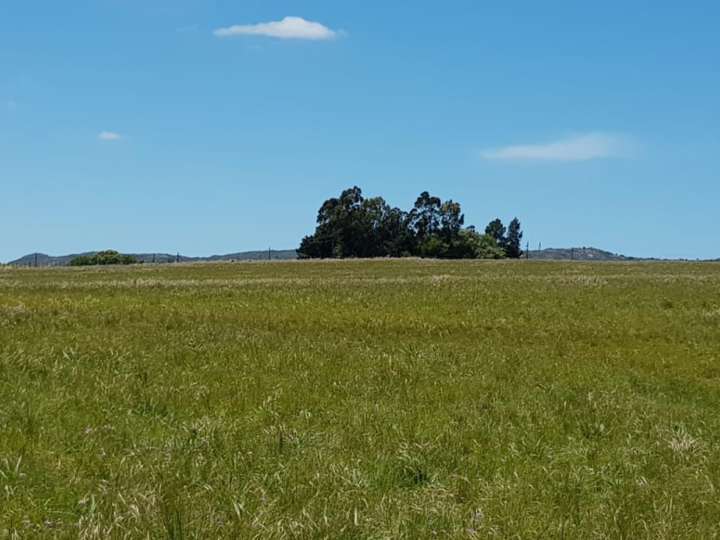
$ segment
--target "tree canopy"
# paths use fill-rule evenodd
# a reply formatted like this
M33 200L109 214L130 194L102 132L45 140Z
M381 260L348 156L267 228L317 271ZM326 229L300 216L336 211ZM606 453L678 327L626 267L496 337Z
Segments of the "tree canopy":
M74 258L68 263L72 266L87 266L110 265L124 265L135 264L138 262L135 257L129 255L125 255L113 250L105 250L92 255L82 255Z
M454 259L467 258L519 258L522 254L520 247L522 233L519 220L514 219L509 228L504 227L501 220L496 219L489 224L484 234L480 234L471 226L467 227L460 203L451 200L443 201L427 192L420 193L412 209L405 211L391 206L381 197L365 198L360 188L355 186L343 191L339 197L326 200L319 209L315 234L304 237L298 251L301 258L356 258L417 256L421 257Z

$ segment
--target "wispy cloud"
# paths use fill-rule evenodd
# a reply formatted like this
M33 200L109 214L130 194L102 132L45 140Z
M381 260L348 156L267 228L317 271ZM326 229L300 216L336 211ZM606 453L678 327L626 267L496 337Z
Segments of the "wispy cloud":
M491 160L522 161L543 161L574 162L625 156L631 152L633 146L628 137L603 133L587 133L545 143L516 145L487 149L480 153L484 159Z
M120 134L113 132L107 131L103 131L98 135L98 139L102 141L117 141L122 139L123 138Z
M237 25L218 29L214 31L215 36L223 38L247 35L263 36L281 39L326 40L332 40L339 36L339 32L331 29L319 23L306 20L300 17L286 17L280 21L267 22L251 25Z

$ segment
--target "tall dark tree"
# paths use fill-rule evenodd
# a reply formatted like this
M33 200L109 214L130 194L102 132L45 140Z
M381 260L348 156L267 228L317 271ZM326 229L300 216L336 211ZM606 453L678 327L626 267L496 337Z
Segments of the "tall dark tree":
M507 229L499 218L494 219L496 220L491 221L488 225L485 230L485 234L486 234L495 240L496 244L501 247L505 246L506 237L505 237Z
M365 199L360 188L354 187L342 192L339 198L332 198L325 201L318 212L316 233L304 238L298 251L302 258L346 258L351 257L364 258L390 256L399 256L411 254L414 249L413 235L410 233L407 215L399 209L390 207L381 197Z
M410 256L416 252L416 238L411 226L409 214L397 208L385 205L379 220L377 232L378 242L382 247L383 255L386 256L397 257Z
M462 229L465 221L464 215L461 210L461 205L449 199L441 205L440 212L440 224L439 233L443 240L450 242L456 238Z
M432 196L427 192L422 192L416 201L414 207L408 215L415 238L416 244L415 254L423 257L442 258L459 258L458 252L467 253L466 249L460 247L463 243L459 237L459 233L463 230L464 220L460 204L450 200L442 202L440 198Z
M418 198L411 213L411 217L417 240L421 243L428 239L438 232L441 226L441 212L442 202L440 198L432 196L425 190Z
M523 236L523 233L521 229L521 224L518 218L514 218L509 225L507 235L507 243L505 248L508 258L520 258L523 254L521 245Z
M352 256L343 241L343 237L347 235L345 229L349 221L349 215L362 201L362 193L359 188L355 187L342 192L340 198L330 198L321 205L316 219L317 227L314 234L304 238L298 251L300 256L304 258L331 258Z

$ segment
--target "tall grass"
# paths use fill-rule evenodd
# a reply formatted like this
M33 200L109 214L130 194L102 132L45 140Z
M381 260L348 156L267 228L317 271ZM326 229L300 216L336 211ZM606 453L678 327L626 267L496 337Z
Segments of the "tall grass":
M611 264L520 262L444 262L408 260L246 264L209 264L96 269L0 270L0 538L710 538L720 536L720 264Z

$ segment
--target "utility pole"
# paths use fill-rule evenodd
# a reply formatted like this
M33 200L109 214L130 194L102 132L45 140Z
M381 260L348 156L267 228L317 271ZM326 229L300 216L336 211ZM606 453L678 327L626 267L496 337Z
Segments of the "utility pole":
M269 261L272 260L272 254L270 246L268 249L268 259Z
M530 253L529 240L526 245L526 260L529 259L529 251Z
M34 265L37 269L38 265L38 255L36 252L34 255Z

